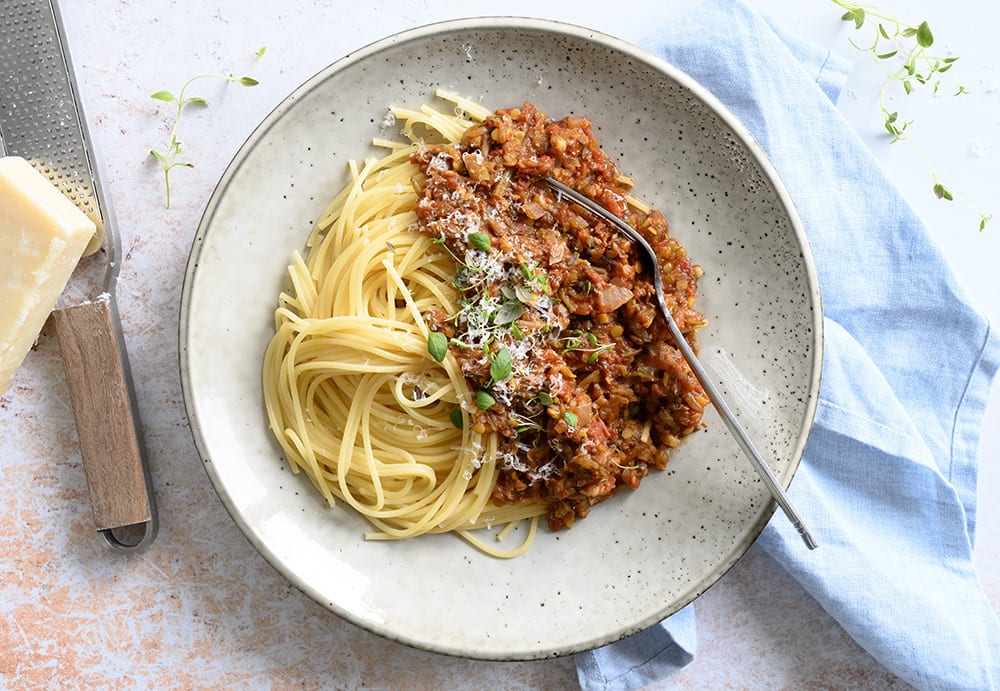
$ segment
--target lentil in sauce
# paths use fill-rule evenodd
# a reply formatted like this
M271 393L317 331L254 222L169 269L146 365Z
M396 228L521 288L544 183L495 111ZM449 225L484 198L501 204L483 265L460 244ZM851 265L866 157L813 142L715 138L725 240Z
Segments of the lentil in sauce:
M553 122L529 102L521 107L498 111L466 131L459 144L426 145L413 159L425 175L417 208L418 230L440 242L457 260L453 284L461 296L455 314L436 311L426 315L430 329L444 334L476 399L466 404L478 433L498 433L498 478L491 499L499 505L530 501L543 503L551 530L566 528L623 485L635 489L652 468L663 470L682 438L699 428L708 398L674 343L658 310L651 277L634 245L611 225L553 192L543 181L548 175L584 193L636 228L649 241L659 261L667 304L684 336L695 346L695 330L706 322L694 306L701 271L670 232L665 217L629 196L632 182L600 148L587 118L570 116Z

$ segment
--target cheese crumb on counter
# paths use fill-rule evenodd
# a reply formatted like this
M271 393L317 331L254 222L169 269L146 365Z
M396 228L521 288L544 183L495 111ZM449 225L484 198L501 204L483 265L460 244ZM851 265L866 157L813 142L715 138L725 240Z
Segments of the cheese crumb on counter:
M17 156L0 157L0 395L6 391L14 375L54 307L87 245L96 232L95 224L27 161Z

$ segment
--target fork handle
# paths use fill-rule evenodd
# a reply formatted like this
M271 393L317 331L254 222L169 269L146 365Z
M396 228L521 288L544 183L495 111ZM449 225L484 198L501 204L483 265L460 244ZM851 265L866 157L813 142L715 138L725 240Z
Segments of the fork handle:
M816 549L818 545L789 499L770 467L758 451L750 438L731 410L718 389L696 356L671 315L661 293L657 293L658 301L667 323L670 332L686 360L741 449L750 461L767 488L788 519L796 529L809 549Z

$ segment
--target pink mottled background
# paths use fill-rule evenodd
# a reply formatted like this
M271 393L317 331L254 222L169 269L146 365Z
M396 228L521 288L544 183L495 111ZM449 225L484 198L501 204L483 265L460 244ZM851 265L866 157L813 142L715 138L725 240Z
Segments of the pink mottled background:
M0 403L0 688L484 688L559 689L577 686L572 659L525 663L487 663L444 657L390 643L340 620L294 589L257 554L232 522L208 482L190 435L182 401L177 361L177 319L185 261L201 213L224 167L255 124L295 86L329 62L392 31L446 18L500 12L494 3L474 0L458 9L439 3L390 0L367 3L307 2L274 3L81 0L64 2L66 29L121 230L125 255L119 294L160 511L160 536L147 552L129 557L107 551L94 531L58 347L45 332ZM753 548L725 578L697 602L700 637L698 658L686 670L652 688L897 688L905 686L857 646L823 610L765 554ZM988 51L986 2L955 0L947 15L928 0L907 3L905 11L928 17L962 60L971 96L960 106L916 103L918 119L957 134L958 139L924 142L942 174L971 198L993 201L986 186L999 178L1000 85L989 74L996 59ZM860 60L840 107L929 223L975 296L996 320L1000 314L991 264L1000 253L997 229L978 235L960 208L928 200L920 165L903 149L887 147L873 126L879 74ZM243 70L260 44L269 50L256 72L262 85L248 91L208 84L199 92L212 106L183 123L182 140L197 168L175 172L174 209L164 210L160 179L146 152L168 139L167 110L147 96L158 89L174 89L197 72ZM695 2L690 0L665 9L656 2L580 3L561 11L545 6L543 16L584 24L635 41ZM851 56L833 4L760 0L750 3L779 16L801 34ZM983 501L976 559L993 606L1000 606L1000 513L992 502ZM982 494L1000 491L1000 406L994 393L983 444ZM503 7L504 14L539 15L539 4L517 0Z

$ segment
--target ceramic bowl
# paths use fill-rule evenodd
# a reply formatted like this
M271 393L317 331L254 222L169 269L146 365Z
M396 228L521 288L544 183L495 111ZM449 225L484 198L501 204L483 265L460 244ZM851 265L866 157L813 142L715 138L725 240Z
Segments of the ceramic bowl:
M485 557L454 536L430 536L402 542L365 542L366 523L346 507L327 508L304 476L292 474L267 430L261 391L261 360L273 328L273 313L293 249L301 249L315 219L347 179L347 162L374 154L370 139L396 134L382 123L390 104L413 106L432 100L438 86L462 93L493 109L532 101L551 117L588 115L603 146L637 182L636 193L665 212L674 233L704 270L698 306L711 322L700 332L701 358L785 487L793 478L813 419L821 365L821 311L816 279L806 240L787 193L761 150L741 124L696 82L661 60L619 39L548 20L480 18L431 25L386 38L331 65L294 91L254 132L223 176L206 210L192 250L183 293L180 341L183 388L194 437L212 483L237 524L265 558L299 588L331 611L379 635L433 651L485 659L536 659L594 648L646 628L682 607L715 583L749 547L775 511L769 495L715 413L675 454L666 472L650 474L637 492L623 491L566 532L541 531L528 554L510 561Z

